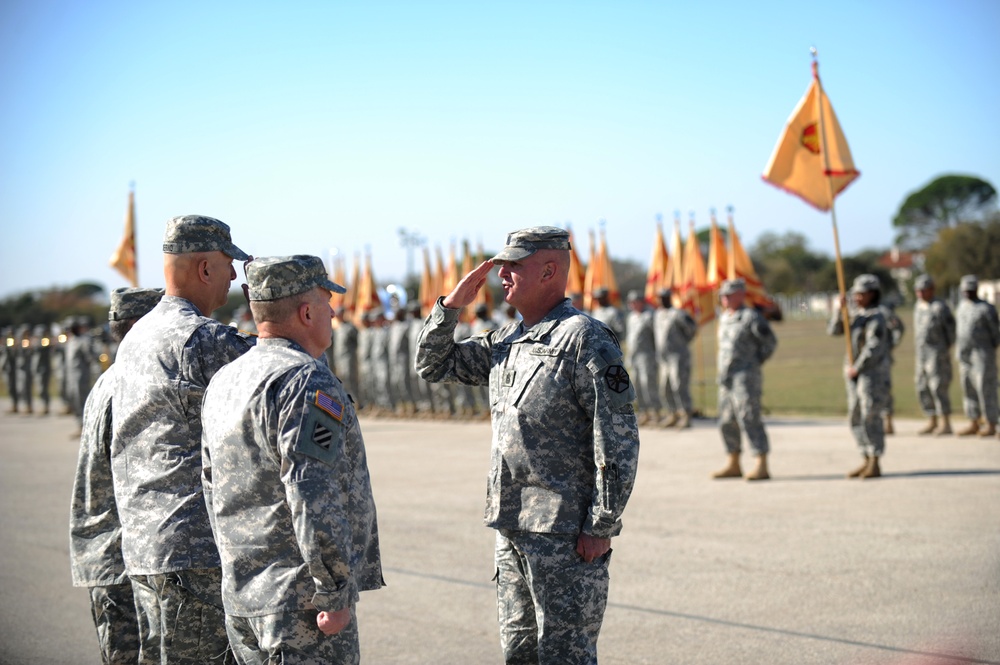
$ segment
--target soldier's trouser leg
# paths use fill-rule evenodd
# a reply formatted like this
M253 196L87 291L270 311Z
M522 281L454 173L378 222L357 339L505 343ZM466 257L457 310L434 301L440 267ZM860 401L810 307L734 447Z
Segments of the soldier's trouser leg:
M691 367L689 358L684 357L671 361L671 383L675 388L677 399L680 405L679 409L688 413L692 413L692 400L690 390Z
M736 414L736 406L734 402L731 389L720 384L718 393L719 425L720 431L727 453L732 454L739 454L741 450L741 433Z
M609 583L608 564L611 552L588 564L575 552L577 536L565 534L540 534L500 530L497 535L496 553L498 608L502 646L506 663L510 665L588 665L597 663L597 642L606 606Z
M640 409L660 409L659 393L656 389L656 362L651 358L637 358L635 362L633 381L639 397L638 402Z
M229 645L221 596L221 569L180 570L172 573L132 577L140 625L149 627L149 646L144 642L141 646L141 662L160 662L181 665L204 665L234 662ZM159 638L159 661L153 659L154 641ZM159 627L152 622L159 618ZM158 628L158 635L152 632Z
M928 386L933 396L934 403L939 415L950 415L952 408L949 391L952 378L952 368L950 359L946 355L935 364L935 371L929 375Z
M997 423L1000 415L1000 405L998 405L998 396L997 392L998 380L998 374L995 359L987 359L982 368L982 379L980 385L980 393L981 405L983 416L988 423Z
M127 582L123 584L90 587L90 591L92 615L97 632L103 663L110 665L122 663L137 663L139 658L139 630L131 584Z
M765 455L769 453L769 441L761 419L761 380L760 375L753 372L740 372L732 377L728 399L734 418L739 429L746 437L750 447L756 455ZM738 443L736 451L729 448L729 452L739 452ZM736 434L737 441L740 434Z
M980 406L980 397L978 389L977 373L974 366L968 363L960 362L960 378L962 386L963 396L963 405L966 416L971 420L978 421L983 415Z
M675 413L682 408L681 404L676 400L676 394L672 383L670 366L665 362L661 362L659 366L658 375L658 386L660 399L662 404L668 413Z
M32 375L19 372L18 381L18 386L17 391L20 398L24 403L28 411L33 410L33 384Z
M852 433L862 454L867 457L880 457L884 451L884 434L882 417L883 405L882 385L880 377L862 373L855 381L847 379L846 384L848 395L848 411Z
M316 625L317 610L293 611L249 618L226 616L226 627L236 660L241 665L324 665L328 664L345 665L356 665L360 663L359 635L355 608L351 607L351 623L336 635L328 636L322 633Z
M931 382L932 376L925 365L928 363L918 361L915 368L915 387L917 396L922 412L927 416L932 416L939 415L937 410L938 406L936 402L935 395L931 388Z

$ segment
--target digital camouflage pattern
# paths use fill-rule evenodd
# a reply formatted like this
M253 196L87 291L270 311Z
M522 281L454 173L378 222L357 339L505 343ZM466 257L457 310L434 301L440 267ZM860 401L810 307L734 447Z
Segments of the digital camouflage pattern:
M162 249L163 253L178 254L220 251L235 260L246 261L251 257L233 244L229 226L217 219L199 215L185 215L171 218L167 223Z
M659 385L661 399L665 407L672 413L683 411L689 413L693 410L690 392L691 355L689 346L697 332L697 325L687 310L671 307L657 309L654 316L654 337L657 356L659 363Z
M341 380L346 391L356 399L359 397L358 358L359 332L357 327L351 322L347 320L341 320L333 331L332 342L333 363L337 377Z
M205 394L202 455L205 500L210 509L223 570L223 599L228 616L247 617L301 610L336 611L357 603L359 592L383 587L375 510L363 438L351 400L324 362L312 358L297 343L281 338L261 338L254 349L218 372Z
M605 324L614 334L619 341L625 338L626 331L625 326L625 316L621 309L610 304L605 306L595 305L591 313L592 317Z
M360 663L359 634L355 610L352 606L351 621L343 630L332 636L326 636L319 631L316 624L317 610L304 610L253 617L226 617L229 639L240 665L356 665Z
M885 357L886 369L882 376L885 382L882 389L886 397L882 415L892 415L894 411L894 400L892 388L892 366L894 362L893 350L900 344L905 333L905 326L893 308L881 303L878 307L884 318L889 334L890 345L889 350Z
M578 534L582 531L597 537L613 537L621 531L621 515L633 487L638 459L639 439L634 410L635 390L624 367L620 348L608 329L572 307L566 298L538 323L527 329L518 321L455 344L452 336L461 310L444 308L438 299L421 332L415 365L424 380L489 386L493 435L485 523L492 528L543 533Z
M751 448L758 456L769 453L769 441L761 419L762 379L761 365L775 352L777 339L765 318L753 308L742 307L734 311L723 310L719 317L717 373L720 432L727 452L733 454L741 452L741 431L745 434Z
M942 299L934 298L930 303L918 298L914 308L915 374L916 391L920 405L925 415L949 415L952 411L949 390L953 374L950 351L956 339L956 322L949 306Z
M644 409L660 410L659 392L657 388L657 368L654 332L654 312L647 308L640 312L630 311L626 317L625 358L627 367L636 389L639 408Z
M549 226L539 226L522 229L508 234L503 250L491 259L495 262L508 261L513 262L523 260L537 251L545 249L570 250L569 232L561 228Z
M850 335L852 352L854 359L853 366L858 372L857 378L853 380L845 376L850 426L860 451L864 457L881 457L884 451L884 426L882 417L886 404L885 386L887 382L884 374L889 371L889 364L886 358L891 348L891 337L883 315L877 306L864 309L852 309L850 316ZM844 335L843 317L839 309L835 309L827 326L830 335Z
M103 664L110 665L122 663L138 663L140 658L140 639L136 611L131 583L127 581L121 584L103 585L90 587L91 608Z
M346 292L345 288L329 279L325 266L319 257L308 255L296 255L290 256L257 258L247 264L246 271L249 288L249 301L271 301L304 293L317 286L335 293L341 294Z
M119 367L115 382L112 451L112 468L123 533L123 556L130 576L219 567L219 560L205 507L201 479L201 433L202 397L211 377L223 366L250 350L253 340L226 325L202 315L190 301L176 296L164 296L156 307L136 323L120 345L116 363Z
M123 287L113 290L110 297L109 320L113 321L139 318L151 311L164 295L164 289L140 288L133 288Z
M998 423L997 369L996 350L1000 343L1000 326L996 309L989 303L978 298L971 300L964 296L957 309L957 339L956 348L963 391L965 413L971 420L982 418L991 423Z
M121 545L122 531L113 484L111 462L112 418L112 401L115 376L119 367L114 363L96 382L85 405L78 458L72 493L70 517L70 562L73 585L79 587L122 584L128 581Z

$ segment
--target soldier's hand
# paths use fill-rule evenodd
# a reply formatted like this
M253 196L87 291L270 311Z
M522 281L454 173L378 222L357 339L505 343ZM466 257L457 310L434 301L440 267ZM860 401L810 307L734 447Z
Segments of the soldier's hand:
M609 538L598 538L582 532L578 537L576 551L581 556L585 562L590 563L595 559L601 557L610 549L611 541Z
M350 623L351 619L350 607L333 612L320 611L317 617L316 622L319 629L326 635L335 635L345 628Z
M462 278L451 293L446 296L442 302L445 307L452 309L459 309L472 303L481 288L485 285L488 274L493 268L492 260L486 260Z

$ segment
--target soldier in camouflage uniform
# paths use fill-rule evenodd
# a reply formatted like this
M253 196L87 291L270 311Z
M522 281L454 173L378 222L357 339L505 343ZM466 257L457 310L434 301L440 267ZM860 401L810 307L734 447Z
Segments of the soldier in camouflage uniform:
M659 378L660 398L667 410L665 418L661 424L665 427L677 426L681 428L689 428L693 411L690 391L691 357L689 346L697 331L697 325L687 310L672 307L672 294L670 289L662 289L658 294L660 305L654 315L654 338L659 366Z
M616 338L607 327L576 310L564 296L570 263L568 232L554 227L536 227L511 233L502 252L465 276L450 294L438 300L421 333L416 365L426 380L489 386L493 428L492 459L487 492L486 525L497 530L496 554L498 606L502 646L507 663L576 664L597 663L597 640L606 605L611 538L621 532L621 516L633 487L638 459L638 431L632 403L636 399ZM516 307L523 319L456 344L452 335L462 308L474 301L493 265L498 265L506 302Z
M93 339L89 333L89 324L86 318L76 316L69 328L69 336L65 345L66 392L72 412L76 417L82 428L83 407L92 385L92 369L98 355L93 344ZM74 436L80 435L79 431Z
M950 352L956 338L956 321L948 304L935 296L935 285L930 275L920 275L914 284L918 298L914 311L914 327L916 362L916 391L922 410L930 419L928 424L917 433L943 435L952 433L950 421L951 405L949 391L952 378L952 368Z
M2 355L2 366L9 397L11 400L11 405L6 413L19 413L19 396L17 392L16 367L16 341L14 337L14 331L10 328L4 328L2 337L4 346L0 352Z
M346 392L351 396L353 401L358 399L358 329L345 315L344 307L338 307L335 311L336 326L334 330L332 342L333 354L333 365L336 369L336 374L341 381Z
M32 344L31 326L26 324L19 327L16 337L16 370L17 394L24 403L25 407L24 413L33 414L34 374L32 370L32 361L35 349Z
M895 312L895 307L883 303L879 305L879 309L882 314L889 332L890 347L885 359L887 367L883 375L885 382L883 388L886 398L882 414L884 422L884 434L889 435L895 433L893 421L894 407L894 399L892 389L892 366L894 362L893 351L901 342L905 332L905 326L900 318Z
M73 586L89 588L92 613L104 664L139 662L139 629L131 584L127 575L121 549L121 525L114 493L111 464L112 426L112 391L118 364L113 364L96 382L85 404L80 447L73 489L70 518L70 558ZM112 292L109 317L112 337L119 343L135 322L155 306L162 295L162 289L121 288Z
M593 291L593 298L597 301L597 305L592 307L591 315L603 323L611 329L619 340L625 339L625 317L622 311L611 303L610 296L607 288L599 287Z
M35 336L38 340L32 360L32 372L38 387L38 393L43 405L42 415L49 415L51 408L51 387L53 342L48 325L38 325L35 330Z
M871 274L862 274L855 279L851 289L854 307L850 314L851 363L845 357L845 382L847 393L848 413L852 432L864 460L862 465L848 473L849 478L875 478L881 476L880 462L885 446L882 415L887 397L885 390L886 381L884 374L889 371L888 355L891 345L890 333L879 307L881 288L878 278ZM844 335L843 311L839 307L834 310L828 326L828 333L832 335Z
M346 289L330 280L320 257L299 255L257 259L248 265L249 298L260 336L255 349L221 369L210 382L204 398L202 447L204 492L223 567L222 591L228 632L238 663L253 665L276 663L358 663L360 659L355 607L360 592L383 587L375 510L363 439L356 414L344 387L320 358L329 344L330 296Z
M657 366L654 336L654 314L646 305L641 293L636 290L628 292L627 301L630 310L626 318L625 355L626 364L636 389L638 406L641 411L638 424L658 423L661 408L657 386Z
M720 289L723 310L719 318L717 371L719 420L720 430L729 458L728 466L712 475L717 479L743 477L740 461L742 432L757 457L756 468L745 477L749 482L770 479L767 463L769 441L761 419L762 376L761 365L775 352L777 340L768 322L756 309L745 306L746 288L743 278L725 281Z
M393 319L389 326L388 339L390 383L398 415L410 415L414 413L415 398L411 381L412 360L410 347L408 313L405 306L400 306L396 311Z
M977 434L982 437L995 436L998 417L997 372L996 351L1000 343L1000 326L997 312L994 306L978 297L978 281L975 275L966 275L961 278L960 287L963 297L957 308L957 355L964 398L964 409L971 422L966 428L958 432L958 436L969 436Z
M119 348L114 392L112 468L122 527L122 547L142 629L141 662L212 663L231 662L221 595L222 574L202 491L201 470L202 397L210 379L222 367L251 349L253 338L206 315L226 303L231 282L236 276L232 261L251 258L232 243L229 226L213 218L191 215L169 219L163 245L166 294L152 311L136 323Z

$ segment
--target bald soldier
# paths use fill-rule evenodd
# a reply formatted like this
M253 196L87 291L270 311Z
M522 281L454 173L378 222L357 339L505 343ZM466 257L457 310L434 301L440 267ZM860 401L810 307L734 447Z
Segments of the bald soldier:
M565 295L570 263L568 231L553 227L536 227L509 233L504 250L466 275L451 293L437 301L421 332L415 364L425 380L489 386L493 435L485 523L497 531L495 558L501 643L506 663L586 664L597 663L597 641L606 605L611 539L622 531L621 516L633 488L638 459L639 439L633 404L635 394L615 335L605 325L575 309ZM463 307L473 302L493 266L498 265L506 303L515 307L523 318L457 343L452 336Z
M206 315L226 303L231 282L236 276L232 261L251 258L232 243L229 227L218 219L188 214L168 220L163 246L166 293L153 310L137 322L119 347L114 391L112 469L122 528L122 548L142 627L141 662L212 663L231 662L221 594L222 573L202 490L201 471L202 398L210 380L221 367L244 354L252 347L251 337Z
M70 561L73 586L89 588L92 613L103 663L135 663L139 661L140 636L131 584L127 575L121 549L121 526L114 491L111 464L113 388L119 365L114 363L98 379L89 394L84 407L80 446L72 497L70 519ZM110 298L109 323L112 340L120 342L135 323L158 303L163 293L162 289L121 288L113 291Z
M301 663L357 664L360 660L356 607L360 592L383 587L375 509L362 434L350 396L321 358L330 344L331 294L346 290L329 279L322 260L314 255L257 258L247 266L250 305L259 333L258 343L250 352L218 371L205 393L202 446L204 492L223 567L222 593L230 642L240 664Z

